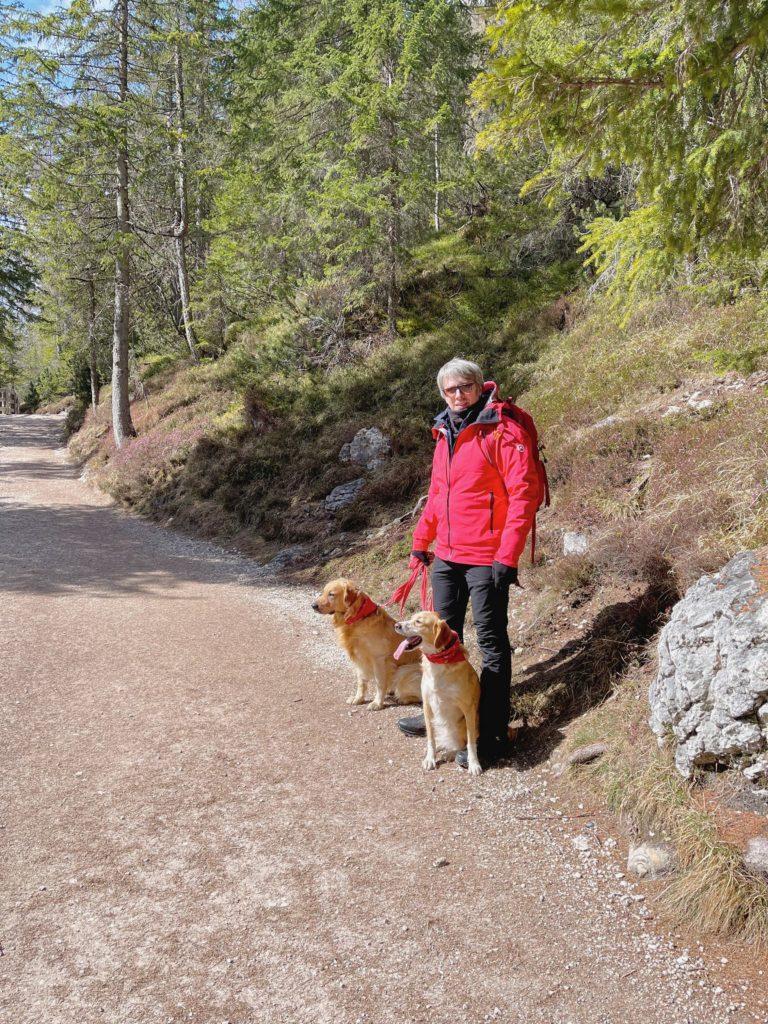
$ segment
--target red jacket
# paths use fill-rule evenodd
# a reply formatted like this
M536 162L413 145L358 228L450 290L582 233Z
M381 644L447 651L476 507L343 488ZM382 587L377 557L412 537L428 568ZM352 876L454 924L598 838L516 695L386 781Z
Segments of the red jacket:
M483 390L488 396L487 404L475 421L458 432L451 455L443 413L437 419L432 431L436 441L428 499L413 535L413 550L428 550L436 538L435 554L442 559L470 565L491 565L495 560L512 567L517 566L541 500L541 484L530 437L518 423L502 413L503 403L499 401L496 383L486 381Z

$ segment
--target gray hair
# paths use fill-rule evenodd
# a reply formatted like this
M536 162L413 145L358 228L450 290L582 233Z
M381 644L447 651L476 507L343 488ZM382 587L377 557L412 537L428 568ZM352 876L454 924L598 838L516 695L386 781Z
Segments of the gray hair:
M441 367L437 374L437 383L439 390L443 395L443 385L446 379L452 376L459 378L463 381L472 381L482 389L484 382L484 375L479 365L471 361L457 357L452 359Z

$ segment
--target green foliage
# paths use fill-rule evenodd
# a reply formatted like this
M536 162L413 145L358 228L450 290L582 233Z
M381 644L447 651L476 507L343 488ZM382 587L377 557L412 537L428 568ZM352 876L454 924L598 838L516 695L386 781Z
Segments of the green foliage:
M244 11L237 38L232 111L236 158L228 171L212 223L218 236L211 253L211 265L223 279L238 282L230 300L238 309L263 296L290 300L297 286L332 279L357 298L366 298L384 309L396 290L403 248L430 229L436 205L444 217L452 217L460 180L469 164L462 152L463 106L473 69L474 46L465 7L454 0L433 0L415 5L401 0L321 0L307 19L304 9L271 2ZM338 270L343 269L345 282L339 282Z
M558 0L545 4L527 0L507 6L491 33L495 56L476 84L476 98L494 114L481 140L491 148L515 152L527 144L543 141L547 155L543 167L530 179L529 190L555 196L578 173L600 174L610 167L628 168L625 191L629 214L617 223L603 216L592 224L585 239L592 263L617 297L630 302L658 282L688 283L700 267L714 268L736 250L757 261L766 239L765 161L768 118L764 101L768 70L768 8L758 0L731 0L717 5L701 0L674 0L669 4L652 6L641 0Z

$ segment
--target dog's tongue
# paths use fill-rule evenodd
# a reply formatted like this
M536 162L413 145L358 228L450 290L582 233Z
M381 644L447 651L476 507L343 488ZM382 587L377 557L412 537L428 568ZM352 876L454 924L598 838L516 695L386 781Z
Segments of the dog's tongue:
M409 642L409 638L405 638L399 645L395 651L393 656L395 660L399 660L400 657L405 653L408 648Z

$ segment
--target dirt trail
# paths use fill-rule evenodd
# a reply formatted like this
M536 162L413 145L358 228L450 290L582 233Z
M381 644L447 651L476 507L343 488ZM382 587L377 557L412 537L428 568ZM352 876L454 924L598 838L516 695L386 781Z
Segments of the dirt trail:
M687 953L646 918L641 890L625 882L617 854L593 839L600 819L563 822L547 787L546 770L506 768L473 780L451 766L426 775L420 768L421 746L395 731L396 711L350 710L342 703L353 678L332 643L330 625L311 613L306 591L268 585L253 563L124 515L81 482L58 445L59 419L0 416L0 725L2 884L0 1019L17 1024L188 1022L203 1024L390 1024L477 1024L488 1021L557 1024L698 1024L767 1019L758 998L721 981L695 946ZM580 854L571 841L580 831L592 846Z

